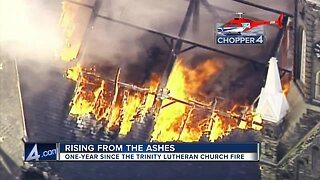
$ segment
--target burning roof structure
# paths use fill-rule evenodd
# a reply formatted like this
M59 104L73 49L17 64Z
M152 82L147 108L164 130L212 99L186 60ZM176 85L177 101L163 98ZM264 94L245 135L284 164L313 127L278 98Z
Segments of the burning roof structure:
M251 129L260 131L263 126L261 116L254 111L254 101L264 83L267 62L271 56L277 56L281 79L291 72L290 63L286 64L289 53L277 55L279 49L289 46L289 38L285 33L286 27L282 30L269 25L266 29L267 40L264 45L235 48L228 46L218 46L213 43L212 25L230 19L236 11L246 12L246 16L255 19L273 19L281 13L285 15L284 20L285 24L293 15L293 1L280 2L273 0L267 3L260 0L256 1L229 0L151 1L146 0L132 1L125 0L117 1L83 0L63 0L62 9L60 2L52 1L49 6L56 6L60 14L60 28L64 37L63 48L59 54L61 61L51 62L18 63L23 103L29 140L36 142L74 141L73 135L81 141L87 141L86 137L109 141L116 140L158 141L162 142L171 141L189 142L202 141L218 141L240 129L247 131ZM60 171L66 177L92 178L92 174L100 176L94 171L81 175L77 164L64 164ZM282 86L287 93L290 78ZM49 45L47 38L38 38L46 40L44 44ZM42 30L42 26L36 26L37 30ZM32 51L39 55L42 51ZM51 66L63 64L57 68ZM70 115L65 122L66 114ZM114 177L113 173L109 173L110 177ZM65 71L64 78L60 75ZM283 42L288 43L280 47ZM22 55L19 59L25 59ZM206 165L202 168L210 168Z
M87 69L78 65L67 70L65 77L76 82L76 87L73 99L70 104L70 115L77 118L81 118L87 115L93 115L95 120L105 123L105 130L111 130L115 127L118 127L120 135L125 136L130 132L134 123L146 117L148 113L152 113L155 119L155 125L150 136L151 141L183 141L187 142L198 141L202 135L206 135L211 142L230 133L232 129L237 128L248 129L250 128L258 130L262 129L262 120L259 116L253 112L252 107L248 106L234 105L231 109L226 111L219 109L217 105L220 98L213 99L208 102L199 102L196 94L201 86L205 83L208 78L219 70L219 66L208 60L195 69L189 69L184 66L181 60L178 60L170 75L166 88L157 90L159 83L159 75L154 75L143 88L130 84L119 81L120 70L118 70L115 79L105 79L101 78L94 68Z
M141 130L149 133L142 141L176 141L191 142L198 141L204 137L209 141L214 141L227 135L235 128L262 130L262 120L259 114L254 111L254 104L235 101L231 103L223 97L201 95L201 90L210 79L225 68L222 64L211 59L203 60L195 66L188 66L183 57L179 55L192 49L199 47L216 52L223 52L217 47L211 47L200 41L189 41L185 39L190 36L188 29L189 24L193 21L194 33L200 30L196 28L199 20L200 1L191 0L181 24L177 38L165 32L160 32L121 21L105 15L92 13L98 5L94 1L73 3L66 0L63 4L63 11L60 21L66 40L66 44L61 53L61 59L69 61L77 58L80 62L66 71L65 77L76 82L74 95L71 101L69 114L81 124L83 117L91 116L94 126L98 125L103 132L115 132L117 137L132 137L132 132L136 132L134 128L146 121L152 121L152 126L147 129ZM133 29L141 30L161 36L171 51L163 71L150 74L142 83L135 85L120 80L120 67L113 78L105 77L94 67L85 65L86 58L93 58L87 51L92 50L88 38L84 38L84 32L91 33L94 23L97 27L100 20L91 17L103 19L118 24L131 27ZM259 65L265 65L261 62L252 60L253 56L244 57L238 54L225 53L229 56ZM85 11L84 15L85 26L77 28L79 11ZM85 46L79 46L79 42L84 42ZM289 70L281 69L285 73ZM81 8L76 8L72 6L80 6ZM284 13L289 17L289 13ZM190 45L185 47L185 43Z

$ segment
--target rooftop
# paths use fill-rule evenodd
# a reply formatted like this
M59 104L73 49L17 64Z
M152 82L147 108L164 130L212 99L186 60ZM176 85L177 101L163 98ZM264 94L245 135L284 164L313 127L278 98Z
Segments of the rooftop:
M0 89L0 151L0 177L4 179L14 179L12 178L20 176L20 168L23 164L23 160L24 146L22 139L25 135L24 128L24 123L23 110L21 105L21 101L19 85L19 80L17 74L16 64L14 59L10 57L0 53L0 64L2 68L0 70L0 80L1 84Z

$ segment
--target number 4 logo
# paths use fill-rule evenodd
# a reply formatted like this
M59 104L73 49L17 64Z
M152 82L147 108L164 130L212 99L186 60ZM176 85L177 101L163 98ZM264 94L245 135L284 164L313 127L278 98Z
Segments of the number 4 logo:
M261 34L257 40L256 38L256 43L264 44L263 43L263 36Z
M36 160L38 161L40 157L40 155L38 153L37 144L35 144L31 151L26 159L27 161Z

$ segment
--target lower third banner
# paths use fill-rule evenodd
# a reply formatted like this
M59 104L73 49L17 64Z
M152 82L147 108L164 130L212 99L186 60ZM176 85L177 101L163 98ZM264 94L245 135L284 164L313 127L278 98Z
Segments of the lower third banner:
M259 144L223 144L209 143L205 144L191 143L160 143L138 144L68 144L58 143L53 145L48 149L48 144L31 144L27 150L31 152L25 152L26 156L25 161L38 160L54 160L46 158L50 154L59 161L259 161L259 153L260 149ZM52 149L49 154L48 152L53 146L57 147L54 154Z

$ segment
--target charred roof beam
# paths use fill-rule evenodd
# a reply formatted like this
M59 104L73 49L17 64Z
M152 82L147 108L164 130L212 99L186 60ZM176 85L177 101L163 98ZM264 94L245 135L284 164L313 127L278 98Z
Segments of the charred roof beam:
M198 33L199 31L199 26L200 10L200 0L195 0L193 8L193 22L192 27L193 33Z
M196 5L198 0L191 0L188 7L187 11L182 23L179 31L177 40L173 48L170 53L169 59L167 63L167 65L162 75L160 84L160 88L164 88L166 87L169 76L176 61L177 56L180 52L182 47L184 37L188 28L189 23L192 15L195 10Z
M196 45L190 45L190 46L180 51L180 54L188 51L197 47Z
M169 42L167 38L167 37L162 36L162 38L167 46L171 49L173 46L173 41L171 41ZM172 40L171 38L170 40Z

